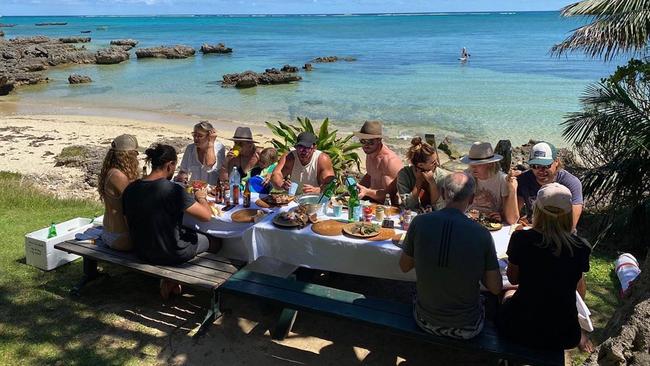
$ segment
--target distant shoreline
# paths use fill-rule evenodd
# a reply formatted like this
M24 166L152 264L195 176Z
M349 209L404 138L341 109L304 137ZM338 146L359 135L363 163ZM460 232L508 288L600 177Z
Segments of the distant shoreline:
M313 16L377 16L388 15L397 16L402 15L406 16L429 15L457 15L480 14L500 14L505 15L525 13L559 13L559 10L534 10L530 11L512 10L467 11L443 11L421 12L393 12L371 13L267 13L247 14L231 13L233 14L181 13L157 14L126 14L122 15L108 14L67 15L63 14L51 15L41 15L37 14L27 15L4 15L0 17L73 17L85 18L88 17L234 17L257 17L261 16L276 17Z

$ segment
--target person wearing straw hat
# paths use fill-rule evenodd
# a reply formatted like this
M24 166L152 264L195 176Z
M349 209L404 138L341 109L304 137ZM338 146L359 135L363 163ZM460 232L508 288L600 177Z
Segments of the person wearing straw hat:
M212 124L207 121L201 121L194 126L192 134L193 143L188 145L181 160L179 173L173 180L179 182L188 184L187 180L190 175L193 180L202 180L212 185L216 184L218 180L225 161L225 149L224 145L216 141L217 134L215 129Z
M403 168L403 164L400 158L382 142L383 137L382 128L382 123L379 121L366 121L359 132L354 132L354 134L359 140L366 155L366 173L357 185L359 192L359 197L368 199L383 204L388 193L394 201L395 200L396 186L396 179L399 171Z
M237 127L232 138L228 139L234 142L233 149L228 152L227 157L226 170L223 178L227 177L235 166L238 168L240 177L245 178L249 173L258 163L260 150L256 145L258 142L253 139L251 128L245 127Z
M138 178L140 174L138 159L138 144L136 136L125 134L117 137L112 141L111 146L105 156L98 180L98 193L105 206L102 233L100 237L102 243L114 250L125 251L131 251L133 246L129 236L127 224L123 214L122 195L127 186Z
M293 150L283 154L273 172L271 178L271 182L276 189L283 189L288 191L293 183L297 183L298 187L295 194L310 193L320 193L323 186L331 181L335 176L334 171L330 157L325 153L317 149L317 136L312 133L307 131L302 131L297 137Z
M565 170L557 154L557 149L551 144L547 142L539 142L532 147L530 153L528 162L530 169L518 176L518 185L517 192L519 209L525 208L528 221L532 221L534 214L533 206L538 191L542 185L554 182L564 185L571 191L572 199L573 230L575 231L583 208L583 202L582 185L579 179Z
M469 209L478 211L497 221L512 224L516 223L519 218L519 213L517 199L517 179L512 173L506 174L502 172L498 163L504 157L498 154L495 154L491 144L487 142L474 142L470 148L469 154L461 158L462 163L469 165L467 172L471 174L477 181L475 199Z
M531 347L549 349L569 349L578 346L589 351L591 346L587 336L581 333L576 302L576 291L584 299L586 288L584 281L584 273L589 271L589 257L592 250L588 242L572 233L573 194L567 187L558 183L549 183L541 187L537 194L533 207L534 211L532 229L516 231L511 236L507 251L508 257L507 275L510 283L519 287L515 292L507 291L497 322L500 333L506 337Z

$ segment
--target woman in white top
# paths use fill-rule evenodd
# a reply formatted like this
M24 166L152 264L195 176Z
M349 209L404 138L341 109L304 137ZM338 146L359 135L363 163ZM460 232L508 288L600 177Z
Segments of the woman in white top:
M221 170L225 160L225 149L224 145L216 141L216 130L208 121L202 121L194 126L192 135L194 143L188 145L183 156L180 166L180 172L174 180L187 183L189 173L192 180L201 180L213 185L217 184Z
M469 208L471 210L477 210L493 219L510 224L516 223L519 218L517 199L517 182L516 177L512 175L512 170L507 175L501 171L498 162L504 158L501 155L495 154L490 143L484 142L476 142L471 146L469 154L462 158L461 162L470 166L467 172L471 174L476 180L476 189L474 201Z

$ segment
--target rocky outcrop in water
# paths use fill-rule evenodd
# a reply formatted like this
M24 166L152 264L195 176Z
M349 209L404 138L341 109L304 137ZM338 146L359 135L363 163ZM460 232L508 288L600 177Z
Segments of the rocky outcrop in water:
M312 71L313 69L312 64L310 63L306 63L302 68L306 71Z
M61 26L69 24L66 22L44 22L42 23L35 23L36 26Z
M4 37L5 34L4 33L1 29L0 31L0 37Z
M139 43L137 40L131 39L119 39L115 40L111 40L109 45L115 46L119 46L128 51L129 50L133 48Z
M323 57L318 57L314 58L311 62L316 63L328 63L340 61L346 61L350 62L352 61L356 61L356 58L352 57L347 57L329 56L325 56Z
M280 71L290 73L297 73L299 72L299 68L295 66L288 65L284 65L281 69Z
M258 85L267 85L284 84L296 81L302 80L301 77L292 73L286 72L274 68L270 69L266 69L264 73L258 73L251 71L247 71L240 73L227 74L223 75L223 79L222 86L234 86L237 88L247 88L254 87Z
M142 48L137 50L136 53L137 58L157 58L176 59L180 59L189 57L195 55L195 50L191 47L183 45L175 45L173 46L164 46L148 48Z
M93 81L92 80L89 76L77 74L73 74L69 75L68 80L69 84L77 84L90 83Z
M203 54L207 54L214 53L221 54L232 53L232 48L228 47L227 47L222 43L218 43L217 45L203 44L200 49Z
M63 43L87 43L91 41L91 38L89 37L62 37L64 38L59 38L59 41Z
M95 55L97 65L98 64L117 64L124 61L128 60L130 56L126 49L122 46L118 46L116 47L111 47L104 49L98 50Z
M12 24L0 23L0 28L3 27L13 27L17 24Z

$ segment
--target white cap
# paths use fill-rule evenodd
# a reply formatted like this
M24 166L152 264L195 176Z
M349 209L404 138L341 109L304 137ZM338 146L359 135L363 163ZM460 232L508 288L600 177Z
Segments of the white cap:
M562 213L569 213L572 209L572 202L571 204L572 196L571 191L565 186L558 183L550 183L543 186L539 189L535 203L537 207L549 215L556 216L558 215L558 210ZM548 210L549 208L553 208L553 210Z

